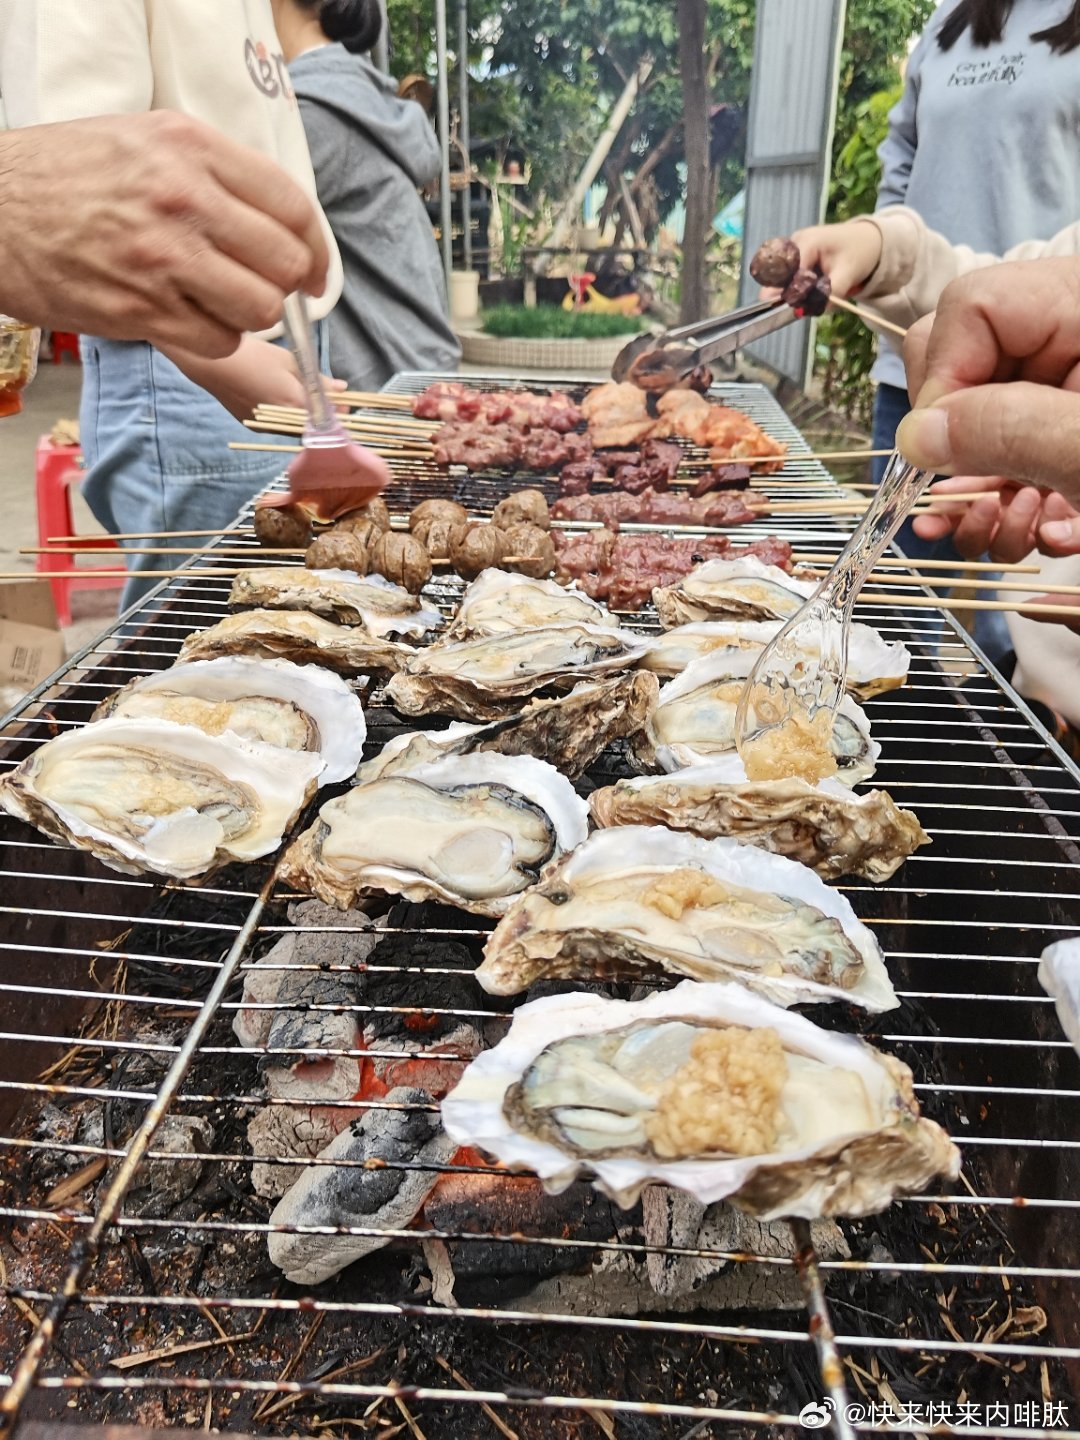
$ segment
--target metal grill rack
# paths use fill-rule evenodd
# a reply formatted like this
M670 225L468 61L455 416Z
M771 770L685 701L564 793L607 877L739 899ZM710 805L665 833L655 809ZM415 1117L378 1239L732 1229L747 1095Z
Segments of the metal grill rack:
M910 683L868 706L883 752L875 783L915 810L934 841L881 887L854 880L841 886L882 943L904 1007L876 1021L819 1009L819 1023L857 1029L913 1067L920 1104L961 1142L966 1165L954 1193L913 1196L871 1221L841 1225L847 1254L816 1255L807 1226L795 1224L789 1253L645 1245L631 1218L617 1234L545 1228L541 1218L492 1232L399 1229L392 1246L310 1293L282 1282L265 1260L268 1207L251 1196L244 1123L264 1098L257 1051L241 1049L231 1032L243 974L287 926L272 863L224 871L196 890L120 875L7 819L0 820L0 988L5 1016L0 1064L1 1416L315 1434L671 1437L798 1433L802 1406L831 1401L833 1434L1080 1435L1080 1243L1077 1239L1080 1066L1035 978L1035 959L1046 942L1080 930L1080 773L946 615L902 604L860 608L857 618L913 650ZM171 664L185 635L224 617L233 559L215 558L216 542L7 716L0 734L0 764L8 769L54 732L83 723L109 691L136 675ZM664 1260L707 1258L734 1275L783 1278L796 1293L794 1308L706 1310L624 1316L530 1305L514 1271L537 1253L640 1260L647 1249ZM495 1036L507 1018L434 943L448 939L478 957L486 926L445 908L395 906L387 925L415 949L396 965L369 964L363 1015L397 1012L402 978L415 987L407 1007L480 1021ZM215 1140L186 1157L204 1166L192 1199L162 1217L129 1204L147 1170L180 1163L153 1140L162 1117L196 1115L211 1121ZM423 1245L435 1239L469 1254L484 1245L507 1257L501 1277L447 1307L417 1288ZM719 393L793 447L784 475L812 495L833 487L764 389L723 386ZM827 518L784 518L731 531L734 543L772 532L835 554L845 532ZM457 492L478 514L525 480L458 478ZM390 507L403 510L444 482L419 465L400 475ZM369 702L370 753L402 725L374 693ZM608 752L592 779L624 773L619 754ZM461 585L443 579L433 589L447 609ZM408 376L393 387L405 394L440 376ZM255 543L241 531L222 538L231 547ZM656 618L645 612L627 622L648 629ZM450 1173L487 1173L463 1160Z

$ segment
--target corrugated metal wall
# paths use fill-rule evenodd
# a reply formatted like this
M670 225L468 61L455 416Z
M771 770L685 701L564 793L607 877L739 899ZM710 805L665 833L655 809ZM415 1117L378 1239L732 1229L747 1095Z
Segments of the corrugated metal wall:
M847 0L758 0L747 149L746 211L742 295L748 302L758 291L745 267L761 241L819 221L824 214L836 104L837 73ZM803 323L788 327L751 348L753 355L802 385L808 377L813 326Z

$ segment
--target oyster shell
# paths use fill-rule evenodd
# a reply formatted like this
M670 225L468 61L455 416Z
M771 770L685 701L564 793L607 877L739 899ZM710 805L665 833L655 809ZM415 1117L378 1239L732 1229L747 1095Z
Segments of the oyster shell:
M522 699L550 686L568 688L580 678L633 667L643 651L641 638L626 631L576 624L505 633L457 642L438 642L410 656L386 689L390 702L407 716L436 711L469 720L492 720L518 708Z
M1041 986L1055 1001L1055 1008L1062 1030L1080 1054L1080 939L1072 938L1055 942L1043 950L1036 976Z
M603 605L554 581L530 578L496 569L486 569L467 588L447 636L452 639L575 623L618 629L619 622Z
M300 889L342 909L353 907L358 897L371 892L398 894L412 900L435 899L481 915L500 916L517 893L534 883L543 866L580 843L587 833L587 807L564 777L544 762L527 757L484 754L443 759L357 786L323 806L316 822L286 851L281 875Z
M517 994L540 979L641 979L672 973L700 980L735 979L781 1005L841 998L877 1012L898 1004L875 938L857 919L846 898L799 863L725 839L710 840L656 826L600 830L561 862L548 867L537 886L513 903L487 942L477 977L489 994Z
M704 657L722 652L731 678L747 677L766 643L773 639L781 627L781 621L705 621L685 624L650 637L648 650L640 663L642 668L667 678L678 676L687 666ZM887 642L870 626L854 622L850 627L846 684L848 691L859 701L901 686L906 682L911 656L901 641Z
M655 677L640 672L597 682L583 682L563 697L532 700L519 712L480 726L456 722L441 730L399 735L388 741L379 755L361 765L356 778L361 784L384 775L408 771L416 765L448 755L490 751L512 755L530 755L553 764L570 779L578 779L604 749L616 739L635 735L644 723L659 693Z
M919 1114L910 1069L855 1037L822 1030L804 1017L780 1010L735 985L686 983L637 1003L578 993L540 999L518 1008L506 1038L470 1063L457 1087L441 1102L444 1128L459 1144L480 1148L509 1169L535 1171L549 1192L560 1193L582 1172L621 1206L631 1206L647 1184L659 1182L689 1192L704 1206L724 1199L765 1220L781 1217L859 1216L884 1209L897 1195L922 1191L936 1178L958 1175L960 1154L943 1129ZM760 1077L749 1096L739 1083L748 1075Z
M888 794L878 789L858 796L831 778L813 786L797 778L750 783L738 753L732 752L707 765L694 766L673 774L625 780L591 793L589 806L597 826L660 825L708 838L728 837L804 863L828 881L853 873L877 882L886 881L915 849L931 842L912 812L899 809Z
M285 660L225 657L183 664L133 680L105 700L94 713L94 720L117 716L131 719L157 718L194 726L213 736L229 731L243 739L291 750L319 753L325 765L319 784L338 783L353 774L362 754L367 729L361 699L343 680L318 665L299 666Z
M661 688L658 703L632 744L633 758L642 769L671 771L705 763L735 749L736 712L745 681L728 677L730 663L724 651L716 651L689 665L679 677ZM869 718L849 696L843 697L834 720L832 748L839 767L835 778L850 786L873 775L881 747L872 739Z
M280 657L298 663L312 663L346 675L354 675L371 670L396 671L407 651L392 641L372 636L365 630L339 625L306 611L254 609L224 619L213 626L188 636L181 647L178 659L182 662L212 659L221 656Z
M232 860L252 861L273 852L314 788L323 763L318 755L241 741L232 735L214 737L192 727L155 719L131 720L118 718L96 722L47 742L0 781L0 806L48 835L88 851L114 869L133 874L148 871L186 881L203 875Z
M442 619L437 610L424 607L418 597L378 575L360 577L353 571L285 566L246 569L235 576L228 602L234 608L258 607L307 611L330 618L342 624L360 626L370 634L379 637L390 635L419 637L441 625Z
M785 620L791 617L814 592L820 583L797 580L778 567L767 565L752 555L734 560L712 560L699 565L672 586L654 589L653 598L662 626L670 628L686 623L722 617L737 619Z

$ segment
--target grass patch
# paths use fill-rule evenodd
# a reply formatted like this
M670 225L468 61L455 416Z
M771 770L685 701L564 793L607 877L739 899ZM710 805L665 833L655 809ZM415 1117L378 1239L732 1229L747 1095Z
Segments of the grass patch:
M483 317L483 329L489 335L502 338L553 339L600 339L639 333L645 326L642 316L563 310L560 306L542 305L533 308L504 304L485 310Z

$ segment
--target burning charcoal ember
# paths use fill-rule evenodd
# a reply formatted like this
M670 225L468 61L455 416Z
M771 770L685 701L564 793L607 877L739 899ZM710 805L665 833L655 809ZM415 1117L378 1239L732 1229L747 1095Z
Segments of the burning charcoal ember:
M171 1114L164 1118L154 1137L151 1152L161 1152L144 1161L126 1198L124 1208L125 1214L151 1218L164 1218L193 1192L202 1175L204 1163L196 1154L212 1151L215 1131L208 1121L198 1116Z
M419 1214L439 1177L440 1168L450 1163L458 1147L442 1130L438 1113L431 1110L431 1097L425 1090L398 1086L385 1095L387 1108L370 1108L321 1153L320 1160L354 1162L344 1166L325 1164L310 1167L274 1208L270 1223L275 1226L366 1227L377 1233L357 1235L271 1233L268 1242L269 1258L293 1284L316 1285L388 1243L386 1232L409 1227Z
M778 237L766 241L758 248L749 265L750 276L760 285L782 289L788 286L799 270L801 261L799 249L790 238Z

